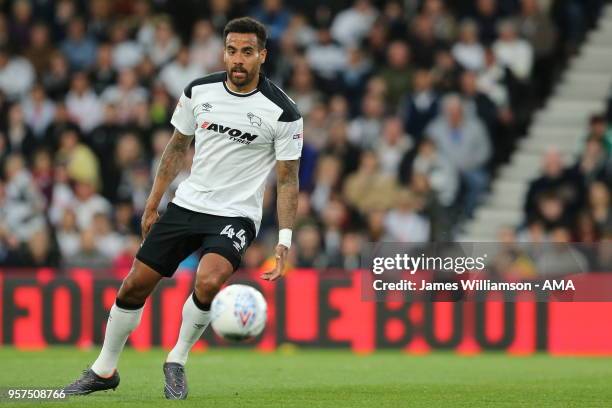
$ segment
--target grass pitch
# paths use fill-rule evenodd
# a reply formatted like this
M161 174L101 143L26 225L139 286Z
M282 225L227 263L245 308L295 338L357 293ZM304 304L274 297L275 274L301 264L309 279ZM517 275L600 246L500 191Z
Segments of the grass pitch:
M0 407L51 406L116 408L125 407L293 407L297 408L316 407L375 407L612 407L612 358L574 358L539 355L522 357L493 354L462 356L450 353L436 353L420 356L414 356L395 351L378 352L368 355L355 355L348 351L326 350L285 351L262 353L246 350L215 350L202 353L192 353L187 368L190 391L187 401L166 401L163 397L162 364L166 353L162 350L139 352L129 349L123 353L119 368L122 381L117 390L98 393L83 397L73 397L67 401L17 402L0 401ZM55 388L72 381L97 355L97 350L83 351L70 348L54 348L37 352L24 352L9 348L0 348L0 388Z

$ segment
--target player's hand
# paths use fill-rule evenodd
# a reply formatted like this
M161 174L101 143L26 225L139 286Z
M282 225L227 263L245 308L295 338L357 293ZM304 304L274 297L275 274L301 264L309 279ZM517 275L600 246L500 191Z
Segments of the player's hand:
M152 226L159 218L159 214L156 209L151 209L145 208L141 221L141 226L142 238L144 239L150 230Z
M275 260L276 264L274 269L264 273L261 276L262 279L270 281L274 281L283 276L284 271L287 258L288 254L288 248L285 246L280 244L276 246L275 253Z

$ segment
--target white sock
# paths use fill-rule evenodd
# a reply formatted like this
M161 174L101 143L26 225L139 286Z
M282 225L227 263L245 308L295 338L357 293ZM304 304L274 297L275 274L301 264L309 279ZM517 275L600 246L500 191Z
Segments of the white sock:
M119 307L114 303L109 315L102 349L98 357L91 367L94 372L100 376L105 377L112 375L117 366L120 354L123 349L128 337L137 326L139 325L144 307L134 310L124 309Z
M182 315L182 322L177 342L173 349L170 351L166 360L168 362L175 362L185 366L189 352L193 346L199 339L211 320L210 311L204 311L197 307L191 295L184 304Z

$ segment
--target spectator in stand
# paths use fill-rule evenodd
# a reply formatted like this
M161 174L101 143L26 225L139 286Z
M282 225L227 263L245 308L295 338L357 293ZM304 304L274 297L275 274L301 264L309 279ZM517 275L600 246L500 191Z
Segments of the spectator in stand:
M517 29L514 23L508 19L499 23L499 38L493 45L493 49L499 62L502 66L507 67L518 81L522 83L528 82L533 66L533 48L529 42L518 37Z
M479 71L484 68L485 62L485 54L484 47L479 43L478 36L478 27L474 21L467 20L461 23L459 34L459 40L452 48L452 55L461 66L465 69L475 71Z
M79 133L75 129L67 128L60 134L59 147L56 154L56 160L66 163L69 177L74 179L90 181L96 189L100 184L100 177L99 162L92 150L80 141Z
M387 103L392 106L396 106L402 96L411 90L413 71L411 64L411 53L409 45L405 42L397 40L389 44L387 52L387 65L380 71L380 75L385 81L388 92L388 98Z
M56 237L61 255L64 259L68 259L76 255L80 249L80 234L77 225L75 212L71 209L65 209L61 218L61 222L56 226Z
M71 258L64 258L63 267L68 269L77 267L81 268L100 269L104 270L110 268L112 264L112 260L110 259L97 248L96 243L97 237L92 229L83 229L80 235L80 241L79 250Z
M567 208L563 200L557 192L553 191L547 191L540 195L537 200L534 219L542 225L545 232L549 234L553 232L557 228L570 228L572 221L572 217Z
M108 87L101 96L103 103L112 104L116 106L119 120L119 123L124 124L135 118L135 111L134 107L138 104L147 101L148 94L147 90L138 84L135 72L131 69L125 69L120 72L117 85Z
M21 99L27 94L33 85L35 80L35 71L31 64L27 59L20 56L12 56L6 47L0 46L0 90L9 100L14 101Z
M350 105L351 115L356 115L360 109L359 102L363 98L368 81L373 71L373 66L372 62L361 48L357 47L353 47L348 50L348 58L347 67L339 73L339 80L342 85L342 93L348 98Z
M304 117L308 117L313 107L322 97L321 93L316 88L314 82L314 78L310 69L307 64L303 63L295 65L289 87L288 94L297 105L300 112Z
M152 43L148 45L145 51L147 55L152 61L156 67L160 67L172 60L179 50L181 45L179 40L174 31L171 20L168 17L164 16L159 18L155 25L155 32Z
M37 147L38 141L35 137L32 131L26 123L23 110L19 103L15 103L9 108L6 127L4 131L6 135L7 143L7 150L13 153L23 155L27 161L31 160L33 153Z
M456 201L460 185L460 177L457 169L439 153L435 145L431 139L424 139L418 147L418 151L411 163L412 168L407 171L403 183L408 184L412 179L412 174L416 173L426 176L427 183L436 195L436 200L449 212Z
M171 96L176 100L178 100L182 94L186 86L196 78L202 77L205 73L200 66L190 61L190 55L189 50L186 46L182 46L179 50L174 60L164 66L159 75L159 79L164 85Z
M346 52L339 44L334 41L328 27L320 27L317 32L317 36L316 40L308 46L305 54L307 61L317 78L320 88L332 92L337 90L336 80L339 73L345 69L347 65L347 56Z
M108 43L103 43L98 46L96 62L89 75L90 81L97 95L99 95L108 87L115 83L117 77L117 73L113 65L113 51L112 46Z
M355 145L363 149L374 149L380 142L380 135L382 131L385 109L385 102L381 97L371 94L366 94L362 100L362 107L360 115L350 122L348 131L349 139Z
M432 70L436 90L441 94L456 92L458 82L458 78L461 70L452 55L450 51L446 49L442 49L436 53L435 64Z
M254 9L252 14L254 18L266 25L268 34L268 38L273 48L273 52L275 51L281 38L287 29L291 18L291 14L283 5L283 0L263 0L260 6Z
M471 71L464 71L460 79L461 96L468 115L477 117L484 123L487 128L488 133L492 138L493 156L490 164L494 167L499 164L509 159L513 146L516 135L515 134L514 118L511 110L506 106L502 106L498 107L487 95L478 89L477 74Z
M586 144L587 141L593 139L598 140L608 155L612 157L612 129L608 127L608 123L604 115L600 114L592 115L589 122L589 127L587 135L584 139L583 144ZM582 150L585 146L581 146Z
M501 14L496 0L476 0L476 7L473 16L479 28L479 36L483 44L489 45L497 38L497 25Z
M108 45L110 53L112 66L113 70L119 70L136 67L144 59L144 50L142 45L138 42L130 38L128 21L120 20L113 24L110 35L110 44ZM104 65L108 65L108 56L103 54ZM100 59L100 55L98 52L98 62Z
M109 214L105 213L96 213L93 218L91 228L96 238L96 248L105 256L109 259L114 259L119 256L126 242L124 238L120 234L113 230Z
M206 72L214 72L221 69L221 65L223 50L223 42L215 32L211 22L207 20L199 20L194 25L191 39L190 52L191 61Z
M7 158L4 169L4 178L6 181L4 188L4 216L6 217L4 221L5 227L15 238L19 243L25 243L32 239L36 233L46 229L46 225L44 216L45 202L32 178L31 174L27 167L23 157L17 154L13 154Z
M444 1L442 0L426 0L423 2L422 13L430 18L433 22L434 30L436 37L444 41L449 42L455 39L456 29L456 25L455 18L449 13Z
M48 209L51 202L53 190L53 162L51 153L47 150L42 148L35 151L32 161L31 170L32 177L37 190L39 191L43 198L45 211Z
M54 51L49 32L49 29L47 25L39 22L32 26L29 46L25 50L23 54L26 59L30 61L34 69L39 80L49 68L51 57Z
M376 151L381 170L383 173L395 178L398 173L401 161L404 156L413 146L413 141L411 137L404 133L402 122L399 117L392 116L385 119L383 126L381 141L375 145Z
M443 41L437 38L435 32L434 23L432 19L426 15L420 14L413 19L412 33L410 37L410 44L412 59L417 66L421 68L430 68L434 62L436 53L440 50L446 48L447 44Z
M334 19L331 27L331 31L333 38L345 47L349 47L359 45L360 41L367 34L377 17L378 12L371 4L369 0L355 0L352 6L338 13Z
M68 35L61 45L61 50L64 54L73 70L84 70L90 68L95 61L96 55L96 42L87 34L84 20L80 17L76 17L69 21L68 30Z
M88 33L97 41L104 41L108 40L108 35L111 25L111 21L113 17L111 14L113 4L106 0L92 0L89 5L88 26Z
M589 189L588 206L590 214L594 223L598 238L599 237L610 236L612 233L612 206L611 193L608 187L602 182L595 182L590 185Z
M327 142L321 153L327 155L332 155L338 158L342 164L342 176L343 178L350 173L356 170L361 152L361 149L348 140L347 125L343 119L334 119L329 126L329 137Z
M75 193L74 210L76 215L77 225L80 231L84 231L91 228L94 216L99 213L106 214L110 214L112 208L110 203L96 192L95 185L91 180L83 179L74 179L75 188L74 186Z
M52 54L50 58L50 69L44 73L42 80L43 86L50 97L54 100L63 100L69 88L70 80L70 68L67 60L61 52L57 51Z
M71 181L68 173L66 164L59 161L56 161L53 171L53 181L50 204L48 207L48 216L51 224L57 226L62 221L65 211L72 209L75 198L71 185Z
M37 144L42 144L47 142L43 140L46 130L53 120L55 113L55 106L51 100L47 97L43 85L37 82L33 87L28 97L24 99L22 105L23 113L26 125L31 129L37 141Z
M556 49L557 34L557 30L549 13L544 12L541 8L540 3L536 0L521 0L521 11L518 21L518 32L532 45L534 56L534 85L537 89L536 93L539 98L544 98L550 92L554 76L555 66L554 62Z
M380 171L377 157L374 151L367 150L362 153L358 170L354 173L348 176L345 183L343 193L347 203L357 210L362 214L366 214L370 211L375 210L386 210L390 208L395 201L396 184L394 178L385 174Z
M542 207L539 203L541 196L545 195L561 201L561 206L567 209L568 217L571 219L583 205L585 196L584 183L580 175L573 171L564 168L563 159L558 150L550 149L544 154L542 168L542 174L530 183L527 193L524 208L526 221L529 221L537 218L538 207Z
M403 118L405 131L409 134L418 142L422 139L424 128L438 115L439 105L439 98L438 94L433 88L433 78L431 72L427 70L421 69L415 72L414 77L413 91L407 94L404 98L400 107L400 114Z
M342 237L343 230L346 224L348 217L348 211L343 201L339 198L334 198L328 202L327 206L323 210L321 214L323 245L326 258L329 262L340 257L341 257Z
M76 124L78 124L83 133L89 133L102 122L103 114L102 104L94 91L90 86L89 80L87 76L84 72L77 72L72 75L72 79L70 89L66 97L66 106L71 117Z
M430 223L428 219L417 212L422 208L422 203L417 202L420 199L408 190L402 190L396 194L396 202L392 210L388 212L385 218L385 227L393 241L409 243L417 243L428 242L430 237Z
M32 6L29 0L15 0L12 5L12 16L9 29L11 42L14 47L18 49L23 49L29 45L32 31L33 19Z
M587 142L581 156L572 170L576 173L581 175L584 182L588 184L598 180L605 181L612 179L612 162L608 156L599 140L595 138L591 138Z
M321 213L332 197L337 194L340 187L342 175L342 162L336 156L330 155L326 155L319 158L315 177L315 186L310 196L312 208L318 213Z
M506 84L507 80L506 70L498 62L495 53L490 47L485 50L485 66L478 74L477 85L479 90L485 94L500 108L509 108L510 100Z
M295 250L295 266L298 268L312 268L321 269L327 267L327 258L324 251L322 249L320 232L316 225L309 224L303 226L296 231Z
M464 208L464 213L468 216L472 216L473 212L488 184L488 174L485 168L491 157L491 145L486 129L477 117L466 115L461 99L454 94L446 97L443 103L443 113L429 125L425 132L435 143L442 156L446 158L459 170L462 180L466 187L466 194Z

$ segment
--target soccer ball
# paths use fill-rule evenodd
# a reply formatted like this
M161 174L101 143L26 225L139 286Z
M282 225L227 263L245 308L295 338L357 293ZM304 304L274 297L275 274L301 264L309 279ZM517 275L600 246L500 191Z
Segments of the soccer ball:
M249 339L258 336L264 329L267 318L267 304L262 294L257 290L250 286L239 284L234 284L226 287L219 292L213 300L211 307L211 314L212 318L211 323L213 329L216 334L225 339L235 341L240 341Z

